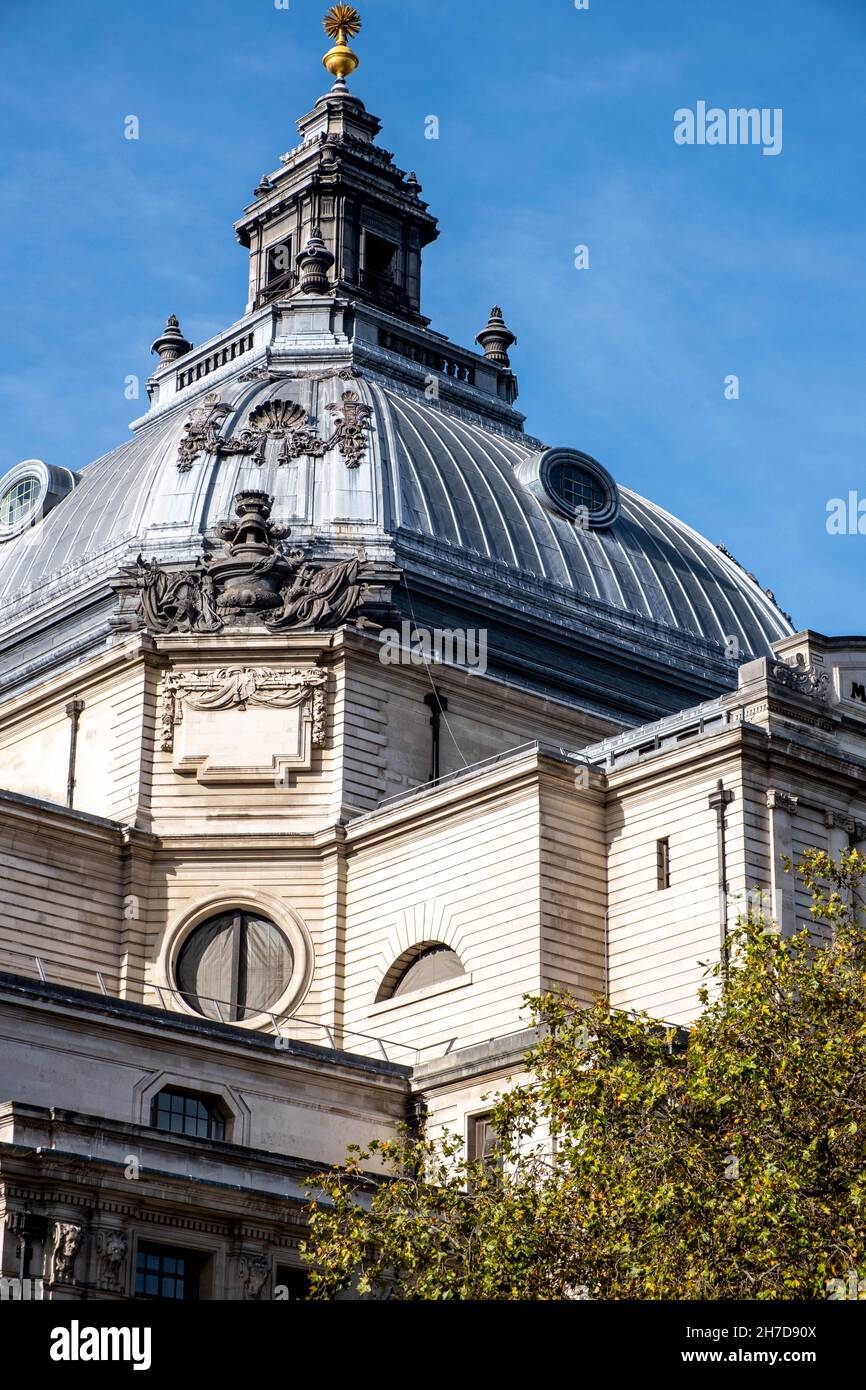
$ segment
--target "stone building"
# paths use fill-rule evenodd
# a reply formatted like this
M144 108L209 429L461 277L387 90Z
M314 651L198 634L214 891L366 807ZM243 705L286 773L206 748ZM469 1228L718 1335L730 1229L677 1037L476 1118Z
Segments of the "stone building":
M693 1018L705 963L717 956L745 894L765 888L785 932L809 915L780 857L808 846L866 845L866 639L796 632L774 599L729 553L623 485L577 447L551 447L526 431L510 356L516 340L496 307L472 349L452 345L422 314L422 251L439 233L418 183L377 142L380 123L348 89L347 34L339 34L328 64L337 81L299 123L300 141L260 183L234 230L250 257L245 314L213 340L193 347L173 316L153 347L159 359L130 441L76 473L31 460L0 482L0 1276L41 1281L49 1298L268 1298L300 1295L305 1182L346 1150L428 1109L430 1124L464 1131L470 1151L485 1144L485 1095L519 1069L527 1043L524 994L564 988L682 1025Z

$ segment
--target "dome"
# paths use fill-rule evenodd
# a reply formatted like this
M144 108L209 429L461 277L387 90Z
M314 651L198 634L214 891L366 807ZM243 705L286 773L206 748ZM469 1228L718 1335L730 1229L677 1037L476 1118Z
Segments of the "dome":
M394 384L378 373L345 371L324 377L300 376L230 382L208 393L189 391L186 407L175 406L139 427L133 439L80 471L75 488L58 502L35 529L0 544L0 631L58 600L80 604L140 553L167 563L195 560L205 536L230 514L234 495L245 488L264 490L274 497L273 519L290 525L292 542L338 553L361 545L411 570L437 556L476 578L507 578L512 602L532 602L547 593L598 613L723 648L735 639L738 657L761 656L793 629L773 600L729 555L657 505L620 485L616 513L607 525L581 527L538 487L527 483L545 452L539 442L473 412L426 399L422 392ZM259 453L237 452L253 423L269 425L275 409L286 417L288 440L306 430L320 454L287 457L277 427L266 437ZM357 458L347 458L339 446L322 447L347 408L355 426ZM205 447L193 454L189 441L205 436L211 424L219 437L219 457Z

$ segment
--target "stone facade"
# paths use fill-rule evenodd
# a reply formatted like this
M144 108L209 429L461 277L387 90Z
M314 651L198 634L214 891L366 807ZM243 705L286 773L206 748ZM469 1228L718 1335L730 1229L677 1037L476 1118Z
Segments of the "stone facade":
M480 336L485 355L454 347L420 315L421 250L437 233L416 182L373 142L379 126L340 80L301 123L302 142L260 186L236 229L251 258L246 317L196 349L170 319L134 439L50 495L51 506L0 543L0 1277L41 1280L49 1298L192 1297L258 1300L300 1293L305 1184L346 1150L428 1112L430 1127L470 1134L491 1090L520 1074L527 1043L524 995L563 988L682 1025L694 1019L702 977L750 893L762 889L785 932L808 920L808 905L781 860L802 848L866 846L866 639L796 633L773 599L731 556L623 487L589 456L528 437L515 404L511 333L497 308ZM463 642L464 659L436 659L445 637Z

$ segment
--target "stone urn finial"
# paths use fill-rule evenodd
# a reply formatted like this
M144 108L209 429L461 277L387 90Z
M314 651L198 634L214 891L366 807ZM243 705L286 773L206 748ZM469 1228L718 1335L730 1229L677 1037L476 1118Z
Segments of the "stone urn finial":
M510 370L509 348L517 344L517 338L505 324L501 308L495 305L491 311L487 326L477 335L476 340L482 347L486 358L500 367Z
M320 228L314 227L310 233L306 245L297 258L299 277L299 287L304 293L321 294L327 293L330 287L328 272L336 260L324 242Z
M151 352L159 354L159 366L170 364L191 350L193 344L185 338L180 328L178 319L176 315L170 314L163 332L152 345Z

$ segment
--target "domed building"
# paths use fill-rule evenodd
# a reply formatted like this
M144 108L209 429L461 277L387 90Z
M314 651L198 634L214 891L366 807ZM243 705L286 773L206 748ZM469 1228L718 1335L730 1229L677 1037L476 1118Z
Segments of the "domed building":
M31 460L0 479L0 849L6 874L0 905L0 1198L4 1205L0 1274L55 1298L283 1298L301 1294L304 1185L323 1164L407 1119L463 1132L471 1153L489 1142L486 1095L519 1071L527 1043L524 995L562 988L684 1026L694 1017L705 963L719 953L747 893L764 889L785 932L809 917L781 858L807 846L866 845L866 639L794 631L790 618L730 553L627 487L572 440L548 442L527 432L511 358L517 340L496 306L470 349L452 344L422 314L422 252L439 234L419 181L376 142L381 125L345 83L356 62L342 35L328 58L336 83L299 122L300 143L262 178L234 230L250 258L245 314L213 340L193 347L172 315L155 343L148 409L125 444L76 473Z

